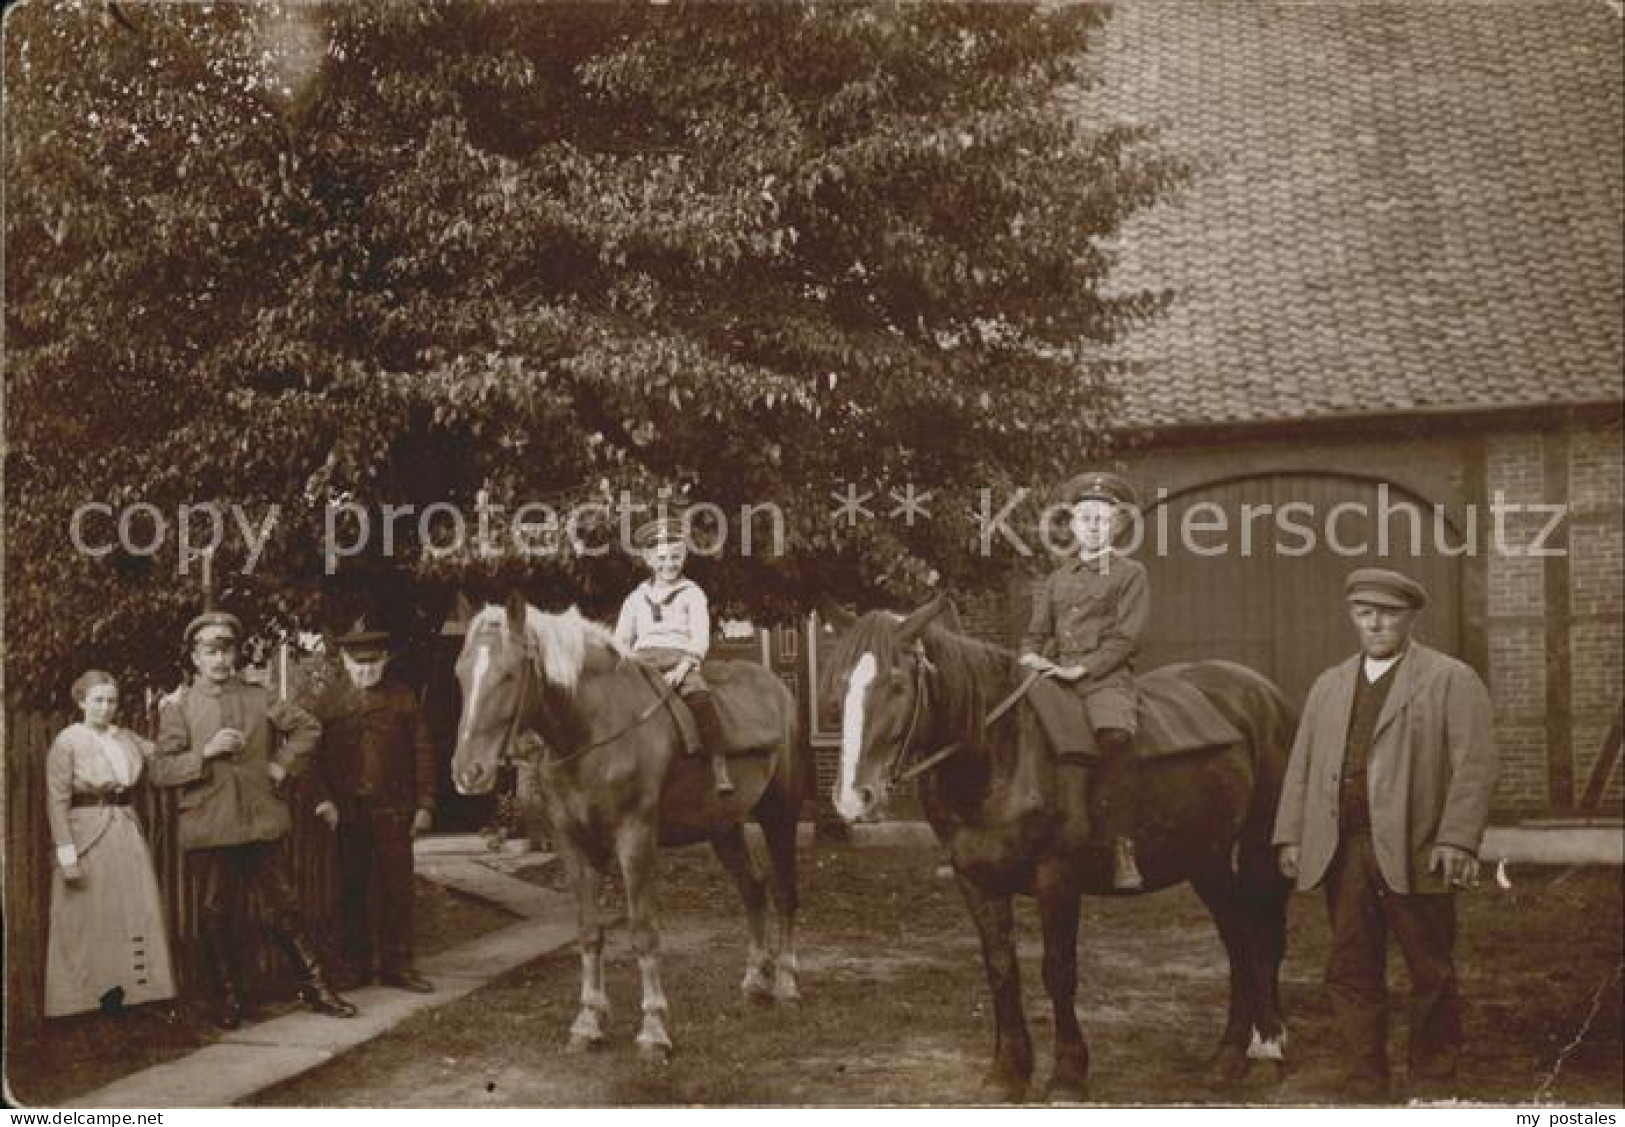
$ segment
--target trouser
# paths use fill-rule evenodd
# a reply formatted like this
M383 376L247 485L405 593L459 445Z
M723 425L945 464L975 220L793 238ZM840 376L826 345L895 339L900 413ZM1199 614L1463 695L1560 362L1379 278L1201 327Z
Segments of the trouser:
M702 673L699 665L693 665L676 686L676 692L688 707L695 720L702 750L715 757L724 757L726 746L722 727L709 686ZM681 662L692 658L683 650L663 647L651 647L636 651L637 658L663 673L674 668Z
M339 957L347 970L365 979L376 970L385 976L411 967L412 955L413 861L411 826L414 811L376 807L366 799L356 799L338 825L336 847L339 890L337 921Z
M1462 1039L1460 1003L1452 956L1456 924L1453 894L1399 894L1387 888L1376 861L1369 830L1346 833L1327 875L1326 892L1332 935L1331 953L1326 973L1335 1026L1351 1077L1373 1078L1387 1077L1386 1036L1387 1032L1386 939L1391 929L1406 962L1412 986L1409 1018L1409 1063L1413 1076L1447 1076L1454 1071Z
M298 903L281 839L195 849L188 852L187 863L201 874L201 936L219 986L224 991L235 992L238 981L239 933L237 927L250 893L258 893L263 915L259 923L293 962L304 984L320 976L320 968L300 924Z

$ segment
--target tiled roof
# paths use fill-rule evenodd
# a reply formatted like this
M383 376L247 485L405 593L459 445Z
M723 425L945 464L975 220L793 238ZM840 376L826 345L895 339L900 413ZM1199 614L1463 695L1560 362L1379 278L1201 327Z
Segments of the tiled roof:
M1104 33L1100 84L1086 96L1087 110L1163 127L1165 139L1204 169L1188 190L1131 221L1120 245L1120 284L1172 288L1177 298L1166 318L1126 339L1125 418L1130 426L1272 421L1361 413L1610 401L1622 399L1622 169L1621 18L1614 0L1327 0L1285 3L1218 0L1135 0L1117 5Z

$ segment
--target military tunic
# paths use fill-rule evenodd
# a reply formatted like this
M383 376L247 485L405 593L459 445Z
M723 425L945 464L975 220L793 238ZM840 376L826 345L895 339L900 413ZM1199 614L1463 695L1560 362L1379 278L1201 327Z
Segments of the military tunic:
M237 676L218 684L201 676L160 708L157 752L149 771L154 785L181 788L177 801L180 845L188 852L188 864L202 875L201 931L216 964L226 964L236 955L235 921L249 892L257 890L263 906L265 930L286 943L304 945L296 894L282 842L292 828L288 807L269 775L273 761L291 776L299 776L320 735L319 723L306 711ZM236 753L205 760L202 749L225 727L241 731L244 743ZM280 748L273 748L273 731L284 736ZM233 973L222 965L221 972L230 981Z
M268 766L274 761L292 777L300 774L321 733L318 722L305 710L274 698L268 690L235 677L220 685L200 677L160 709L157 753L149 772L154 785L178 788L179 840L184 850L282 839L292 828L288 808L272 784ZM204 760L203 747L223 728L235 728L243 734L243 747L234 754ZM273 731L284 735L281 748L273 748Z
M1082 665L1086 674L1075 683L1094 729L1118 728L1131 733L1137 730L1136 699L1131 664L1150 611L1149 586L1144 567L1135 560L1108 551L1090 561L1076 556L1059 566L1035 588L1031 618L1021 645L1022 652L1047 656L1060 665Z

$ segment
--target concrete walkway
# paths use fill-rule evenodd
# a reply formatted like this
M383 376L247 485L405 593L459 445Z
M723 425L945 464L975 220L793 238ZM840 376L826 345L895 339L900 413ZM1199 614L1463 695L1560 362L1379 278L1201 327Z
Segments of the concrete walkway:
M377 1037L417 1013L462 997L509 970L567 947L575 938L573 898L506 875L501 869L546 862L547 855L490 853L478 839L459 844L430 838L418 852L417 874L450 888L491 901L520 917L521 921L438 955L418 960L418 967L439 988L433 995L418 995L376 986L345 993L361 1012L354 1019L340 1020L301 1011L239 1029L191 1055L138 1072L80 1097L67 1106L83 1108L160 1108L225 1107L318 1066L342 1052Z

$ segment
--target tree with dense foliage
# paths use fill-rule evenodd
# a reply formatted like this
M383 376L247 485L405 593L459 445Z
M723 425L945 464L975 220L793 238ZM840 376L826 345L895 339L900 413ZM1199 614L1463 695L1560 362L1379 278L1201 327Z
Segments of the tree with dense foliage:
M1160 295L1110 290L1111 240L1125 219L1178 183L1182 171L1138 129L1084 119L1074 100L1104 8L1002 4L531 4L469 2L126 5L84 0L36 0L7 14L5 27L6 597L8 685L28 699L50 697L88 661L151 677L170 667L178 629L199 602L198 561L181 573L173 528L181 505L215 502L279 520L254 562L230 512L212 565L220 603L266 624L312 624L372 597L418 609L408 630L433 625L454 590L520 580L538 601L604 607L634 574L625 553L587 554L542 528L533 553L438 552L407 518L383 556L382 505L504 506L543 500L557 511L610 497L710 502L730 516L770 502L783 514L782 552L725 550L695 564L722 610L779 620L825 596L873 600L932 567L957 588L984 586L1009 568L1009 556L975 552L977 491L1042 485L1099 451L1111 404L1105 357L1118 336L1158 310ZM149 503L127 525L143 551L159 514L171 525L154 554L78 552L68 535L76 507ZM327 525L334 503L374 515L368 549L334 561ZM849 485L867 494L874 519L842 520L831 495ZM929 489L929 518L905 520L888 490ZM113 539L114 517L96 513L81 526L96 547Z

